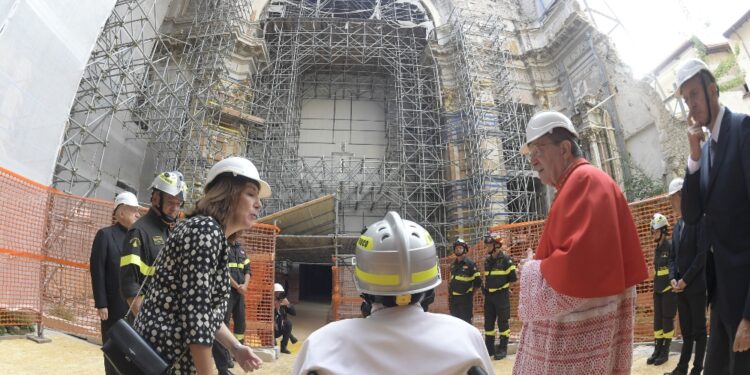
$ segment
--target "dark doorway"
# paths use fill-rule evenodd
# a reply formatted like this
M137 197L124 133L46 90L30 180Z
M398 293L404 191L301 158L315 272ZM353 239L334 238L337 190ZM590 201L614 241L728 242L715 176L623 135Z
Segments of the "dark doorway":
M299 264L299 299L305 301L330 303L332 290L332 271L330 265Z

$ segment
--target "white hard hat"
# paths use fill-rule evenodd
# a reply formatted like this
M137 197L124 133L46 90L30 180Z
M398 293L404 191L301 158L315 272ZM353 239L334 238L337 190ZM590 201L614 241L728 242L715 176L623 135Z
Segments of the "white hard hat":
M161 173L155 177L150 187L149 188L161 191L170 195L184 200L184 194L187 190L187 186L184 181L183 175L178 171L172 171L170 172L165 172Z
M209 171L206 182L206 187L219 175L223 173L230 172L234 176L243 176L258 183L260 188L259 193L260 198L271 197L271 189L267 182L260 179L259 172L253 163L248 159L241 157L228 157L214 164Z
M668 189L668 195L672 195L678 192L682 189L684 181L682 178L674 178L670 183Z
M668 226L668 222L667 218L663 215L659 213L655 213L651 222L651 228L652 230L656 230Z
M355 284L359 292L379 296L395 296L425 292L438 286L441 282L439 262L434 243L430 235L423 227L409 220L402 220L397 213L392 211L387 213L384 219L369 226L357 241L356 251Z
M526 128L526 141L521 148L521 153L525 155L529 153L528 144L538 139L546 134L551 133L553 129L558 127L566 129L578 139L578 134L570 119L566 116L559 112L553 111L543 111L535 114L529 121Z
M706 64L702 60L695 58L689 58L680 64L677 70L677 89L675 93L675 97L681 97L681 89L683 84L701 71L704 70L711 74L710 70Z
M117 195L114 201L114 206L116 208L123 204L129 206L135 207L139 207L139 204L135 195L131 192L125 191Z
M282 285L278 283L275 283L274 286L274 292L285 292L285 291Z

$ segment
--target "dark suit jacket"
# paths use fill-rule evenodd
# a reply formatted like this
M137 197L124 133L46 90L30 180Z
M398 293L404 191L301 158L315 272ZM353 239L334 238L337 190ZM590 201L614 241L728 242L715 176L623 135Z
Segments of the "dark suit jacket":
M699 231L700 225L695 225L687 224L681 218L674 227L672 238L672 244L669 259L669 276L670 280L678 280L682 279L687 285L684 293L706 293L706 284L705 269L706 253L705 249L704 236L699 235Z
M90 262L91 277L95 307L100 308L108 307L108 321L115 321L124 317L129 307L120 295L120 259L127 229L118 224L100 229L97 233L91 249Z
M709 302L713 308L719 310L725 323L736 328L742 318L750 319L750 117L743 114L733 114L727 107L721 122L718 144L715 148L713 166L709 168L709 139L703 147L699 170L692 175L687 172L682 194L683 215L687 224L702 225L706 238L707 250L707 281Z

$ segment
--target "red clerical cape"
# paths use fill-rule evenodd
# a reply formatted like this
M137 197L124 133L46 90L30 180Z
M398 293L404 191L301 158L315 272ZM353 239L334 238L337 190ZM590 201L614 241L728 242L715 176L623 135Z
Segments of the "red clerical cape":
M626 200L618 185L607 174L580 158L570 166L556 187L558 191L552 205L534 259L542 260L541 271L548 284L556 291L564 295L581 298L592 298L616 295L646 279L648 275L645 261L631 213Z

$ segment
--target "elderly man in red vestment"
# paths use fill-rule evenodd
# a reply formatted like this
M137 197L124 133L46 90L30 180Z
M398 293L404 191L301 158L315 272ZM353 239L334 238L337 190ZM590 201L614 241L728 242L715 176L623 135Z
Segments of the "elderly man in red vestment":
M527 142L522 148L543 183L554 187L557 191L535 253L524 261L520 273L519 319L524 323L513 373L538 375L565 374L631 374L632 344L636 296L635 285L647 278L647 269L631 213L621 189L608 175L585 160L576 142L578 135L570 120L559 112L542 112L533 116L527 126Z

